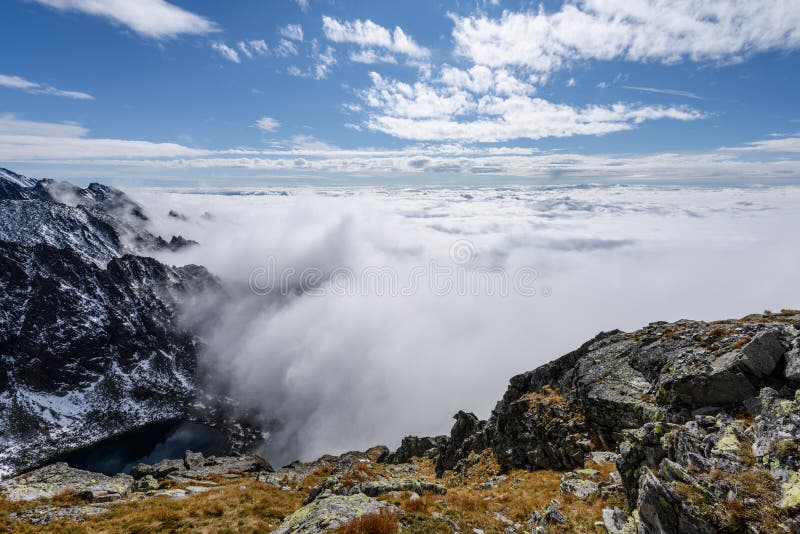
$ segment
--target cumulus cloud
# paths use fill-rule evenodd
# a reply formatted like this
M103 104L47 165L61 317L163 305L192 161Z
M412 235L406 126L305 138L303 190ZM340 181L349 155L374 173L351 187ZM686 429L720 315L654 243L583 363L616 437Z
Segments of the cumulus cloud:
M793 0L766 0L750 2L727 0L708 2L701 0L632 0L624 2L613 0L566 1L558 11L550 13L541 8L537 11L523 12L504 11L498 19L483 15L466 16L452 15L454 23L453 36L456 54L475 63L493 67L516 66L540 72L548 72L563 68L578 60L598 60L655 61L668 64L686 60L697 61L735 62L756 53L772 50L792 50L800 47L800 11Z
M363 50L354 51L349 54L349 58L352 62L367 64L374 64L383 63L396 64L397 62L396 58L392 55L378 52L373 49L361 49Z
M41 4L63 11L75 11L102 17L124 26L145 37L157 39L173 38L185 34L203 35L219 31L217 24L204 17L188 11L163 0L137 0L133 2L126 0L32 0Z
M493 142L524 138L565 137L580 135L602 135L613 132L628 130L647 120L670 119L687 121L703 118L703 112L686 107L640 106L619 103L608 106L593 105L579 108L529 96L535 89L502 70L494 73L487 68L478 66L467 72L456 69L444 69L441 80L442 84L431 84L419 81L412 85L384 78L375 72L371 73L372 87L362 92L362 99L373 111L366 123L370 128L399 138L426 141L453 140L471 142Z
M276 56L282 57L286 57L296 55L298 54L298 49L294 42L285 38L281 38L278 43L273 49Z
M0 74L0 87L4 87L14 89L18 89L31 94L41 94L57 96L80 100L93 100L94 98L91 94L77 91L68 91L56 88L49 85L31 81L18 76L12 76Z
M317 39L312 39L310 43L310 51L308 56L311 61L311 65L303 68L293 65L287 69L288 73L293 76L311 78L319 80L327 78L332 68L336 64L335 51L330 45L324 46L320 45Z
M377 48L419 59L430 57L430 51L426 48L419 45L398 26L392 31L370 20L341 21L329 16L322 16L323 30L327 38L333 42L355 44L364 48Z
M279 29L279 33L284 37L289 39L299 41L303 41L304 35L303 30L301 25L297 24L289 24L284 26Z
M236 44L239 49L248 59L252 59L256 56L264 56L268 54L269 50L265 40L250 40L248 41L241 41Z
M208 310L198 305L187 311L195 318L206 310L214 317L204 335L203 367L209 371L213 384L273 425L267 456L274 464L385 443L393 448L405 434L435 435L449 431L452 413L462 408L486 417L513 374L529 370L574 348L603 329L634 329L655 320L716 319L789 306L800 298L796 277L796 250L800 188L762 188L546 187L514 186L501 188L319 188L313 193L301 188L247 190L243 196L166 193L162 190L135 194L163 235L182 234L202 243L176 255L164 253L162 260L171 264L200 263L222 278L232 299ZM534 268L533 295L493 295L479 288L460 293L424 279L404 296L382 295L359 274L377 266L397 274L400 288L405 288L415 267L435 264L452 267L451 246L466 238L472 251L463 273L483 267L514 273L523 267ZM253 271L262 272L271 258L275 273L318 269L320 293L254 294L248 287ZM354 289L335 294L332 274L340 267L358 275ZM178 205L189 221L177 221L166 214ZM199 217L210 210L215 222Z
M258 120L255 124L256 127L261 130L267 132L273 132L278 130L281 124L277 119L270 117L265 116Z
M211 43L211 48L218 52L224 58L229 61L236 63L240 63L241 61L239 54L236 50L225 44L220 42L215 41Z

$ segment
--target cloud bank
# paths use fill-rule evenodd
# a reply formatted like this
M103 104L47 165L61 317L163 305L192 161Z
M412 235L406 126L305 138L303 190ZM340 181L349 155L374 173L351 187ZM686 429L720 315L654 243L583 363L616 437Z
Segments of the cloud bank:
M385 443L395 447L403 435L446 433L455 410L467 408L485 417L511 377L569 351L599 331L615 328L633 329L655 320L714 319L797 305L800 293L796 283L800 187L685 189L642 187L518 187L496 188L358 188L276 189L212 195L138 191L135 196L145 204L162 234L179 233L199 241L202 246L160 258L170 264L201 263L225 280L231 300L208 311L193 305L193 318L210 311L203 364L212 372L213 384L273 424L267 456L278 463ZM277 272L302 272L311 266L322 273L315 287L330 285L335 269L388 269L404 280L421 264L453 265L453 244L466 242L473 248L465 269L535 270L535 295L438 292L425 282L404 297L370 290L341 294L253 294L248 285L252 272L274 259ZM170 208L188 216L187 222L166 216Z

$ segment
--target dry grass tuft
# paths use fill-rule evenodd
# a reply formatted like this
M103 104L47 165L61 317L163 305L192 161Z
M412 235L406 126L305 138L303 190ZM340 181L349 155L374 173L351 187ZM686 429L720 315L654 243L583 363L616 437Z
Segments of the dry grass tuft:
M350 523L338 528L335 534L393 534L398 532L398 521L397 514L382 510L380 513L361 516Z

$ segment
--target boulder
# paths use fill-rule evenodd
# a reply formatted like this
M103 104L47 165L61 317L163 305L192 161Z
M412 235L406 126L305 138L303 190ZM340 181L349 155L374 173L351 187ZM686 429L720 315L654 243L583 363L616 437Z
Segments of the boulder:
M760 377L771 374L782 357L787 350L783 344L778 330L771 330L757 334L742 350L741 364L753 374Z
M382 511L395 512L396 508L390 504L359 493L351 496L337 495L332 495L325 498L315 500L299 509L286 518L272 534L315 534L336 529L364 515L376 514Z
M710 534L714 531L701 520L695 517L678 494L664 484L647 468L641 468L640 475L637 508L639 518L645 533L661 534Z
M183 463L185 468L188 470L196 469L205 466L205 459L203 454L199 452L195 453L187 450L184 455Z

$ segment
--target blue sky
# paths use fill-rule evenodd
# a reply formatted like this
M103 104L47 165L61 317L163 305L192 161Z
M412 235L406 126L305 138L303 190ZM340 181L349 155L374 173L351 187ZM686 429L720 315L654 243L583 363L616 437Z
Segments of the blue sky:
M37 176L64 177L79 181L101 176L110 180L149 183L248 183L324 179L352 182L389 181L612 181L783 182L800 180L800 104L796 95L800 74L800 10L795 0L738 1L592 0L569 2L374 2L270 0L234 1L12 0L3 2L0 65L0 164Z

